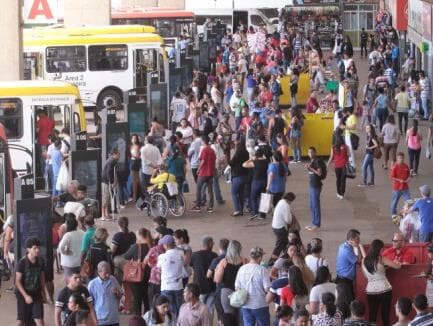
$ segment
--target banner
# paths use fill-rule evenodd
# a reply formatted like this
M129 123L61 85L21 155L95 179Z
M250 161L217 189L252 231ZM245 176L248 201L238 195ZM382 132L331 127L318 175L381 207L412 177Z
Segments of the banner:
M24 24L55 24L63 20L64 14L64 7L63 0L24 0L22 13L23 17Z

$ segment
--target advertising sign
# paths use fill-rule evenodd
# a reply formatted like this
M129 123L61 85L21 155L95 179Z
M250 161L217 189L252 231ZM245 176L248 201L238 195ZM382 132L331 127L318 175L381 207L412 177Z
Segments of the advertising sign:
M422 29L423 35L426 40L431 41L432 39L432 28L431 13L432 9L431 4L430 4L423 2L422 5L422 24L423 28Z
M409 26L422 35L422 31L423 27L422 24L423 20L422 16L423 14L423 6L421 1L419 0L412 0L410 1L409 2Z
M24 0L23 11L22 9L23 20L25 24L53 24L57 23L63 19L63 12L64 8L63 4L63 0Z

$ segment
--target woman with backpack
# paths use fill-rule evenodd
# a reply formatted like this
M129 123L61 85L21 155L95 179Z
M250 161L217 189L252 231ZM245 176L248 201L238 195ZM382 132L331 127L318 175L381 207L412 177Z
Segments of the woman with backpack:
M329 168L330 163L334 161L335 172L336 176L337 198L341 200L344 198L346 186L346 166L349 161L349 149L345 142L343 135L344 130L340 128L337 128L334 135L334 143L331 149L331 153L328 161L327 166Z
M90 247L87 254L86 260L89 262L93 269L93 272L89 279L95 278L98 274L97 265L98 267L99 262L104 261L108 262L113 269L112 256L110 247L106 243L108 236L108 231L104 228L97 228L94 235L94 243Z
M409 160L410 171L412 176L416 176L418 172L419 161L421 150L422 137L418 129L418 120L414 119L413 122L413 127L408 130L406 134L406 142L408 150Z

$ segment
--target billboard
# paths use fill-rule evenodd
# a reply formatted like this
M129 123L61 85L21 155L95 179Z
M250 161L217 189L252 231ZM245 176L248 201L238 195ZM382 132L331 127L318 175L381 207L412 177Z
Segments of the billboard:
M63 0L23 0L23 8L22 12L24 24L40 24L44 25L49 24L55 24L63 20L64 14L64 5Z

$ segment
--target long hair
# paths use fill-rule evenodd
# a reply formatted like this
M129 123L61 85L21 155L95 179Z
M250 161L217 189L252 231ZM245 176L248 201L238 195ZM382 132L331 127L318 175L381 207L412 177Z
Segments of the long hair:
M322 302L326 309L326 314L332 317L334 317L335 314L337 309L335 302L336 299L334 294L328 292L323 294L321 300L322 298Z
M418 120L416 119L414 119L413 122L412 132L412 136L416 136L418 132Z
M304 282L303 278L302 273L299 267L295 266L291 266L289 269L289 284L290 288L294 295L299 295L301 296L308 295L308 290L306 285Z
M119 218L118 223L119 226L123 233L128 234L129 232L128 225L129 227L129 219L127 217L123 216Z
M283 159L282 153L278 151L274 151L273 156L273 157L278 164L278 174L282 177L284 177L286 173L283 162L282 163Z
M329 282L330 277L329 279L330 273L328 267L324 266L321 266L317 269L316 274L316 278L314 284L314 286L322 284Z
M376 239L374 240L373 240L364 259L364 265L369 273L373 274L376 270L378 261L379 261L380 253L384 246L384 242L382 240Z
M179 229L175 230L174 234L173 234L175 238L180 239L182 239L185 244L189 244L190 240L188 232L186 229Z
M158 311L157 306L164 304L170 304L170 300L165 296L163 295L159 295L159 296L155 298L151 313L152 319L155 324L162 324L166 321L162 319ZM167 313L167 316L168 314L170 320L172 320L172 316L169 310Z
M241 254L242 247L239 241L235 240L231 240L228 245L226 253L226 257L225 257L228 263L235 265L239 265L242 263L242 259Z

